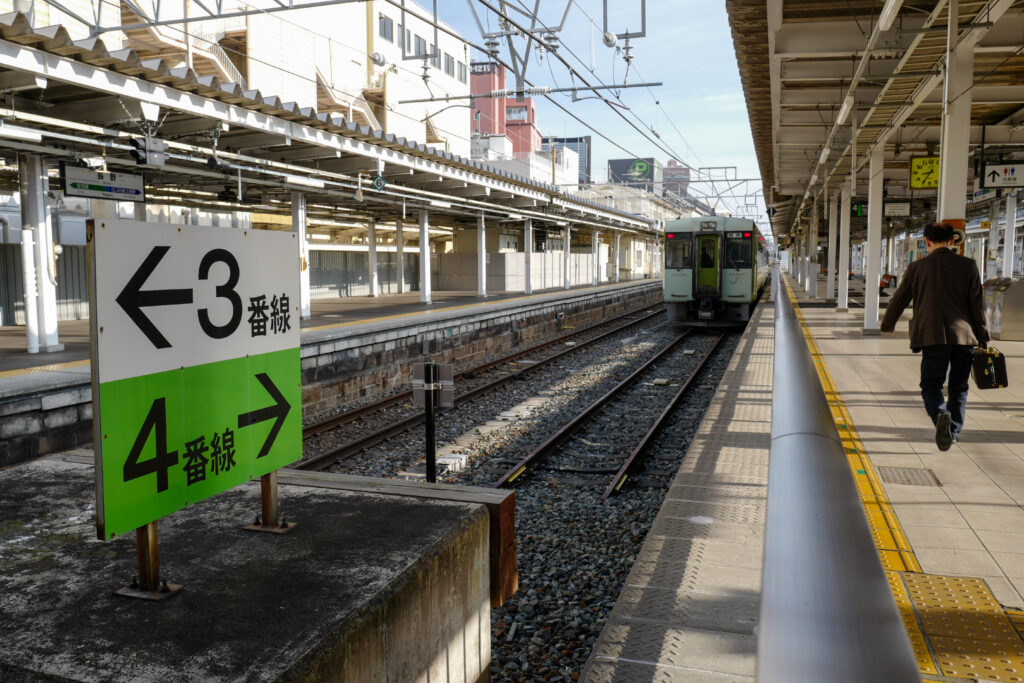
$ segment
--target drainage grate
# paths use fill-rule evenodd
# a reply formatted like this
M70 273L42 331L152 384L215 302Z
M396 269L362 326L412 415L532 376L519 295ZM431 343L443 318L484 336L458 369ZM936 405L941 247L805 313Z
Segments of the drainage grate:
M932 470L923 468L889 467L883 466L877 469L882 480L888 483L899 484L925 486L941 486L941 483Z

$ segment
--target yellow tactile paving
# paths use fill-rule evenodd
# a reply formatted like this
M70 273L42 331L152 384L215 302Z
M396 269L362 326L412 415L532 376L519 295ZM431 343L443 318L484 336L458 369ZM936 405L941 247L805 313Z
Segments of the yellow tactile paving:
M84 366L89 364L90 360L80 360L63 363L38 366L0 372L0 378L18 376L28 375L41 372L52 371L58 371L66 369Z
M887 571L886 573L892 592L906 629L918 663L919 671L926 674L939 674L938 669L931 655L925 638L918 623L911 600L902 581L898 572L894 571Z

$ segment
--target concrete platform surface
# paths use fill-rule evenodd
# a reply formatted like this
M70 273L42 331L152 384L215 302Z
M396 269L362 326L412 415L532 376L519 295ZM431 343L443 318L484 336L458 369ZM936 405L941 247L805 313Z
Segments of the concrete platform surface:
M483 506L296 486L280 486L281 509L288 520L299 524L286 535L245 532L259 507L259 484L244 485L168 516L158 523L162 576L185 590L161 603L115 596L114 591L130 583L137 570L135 536L104 542L95 538L93 467L74 454L53 456L0 471L0 681L70 680L79 681L251 681L306 680L485 681L491 657L488 581L488 516Z

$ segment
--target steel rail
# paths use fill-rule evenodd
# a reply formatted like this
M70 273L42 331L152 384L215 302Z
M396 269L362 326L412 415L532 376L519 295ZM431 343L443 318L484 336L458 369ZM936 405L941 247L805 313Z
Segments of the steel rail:
M631 384L641 374L670 351L679 343L690 336L693 331L687 330L676 338L629 376L581 412L542 444L507 471L491 488L500 488L512 482L564 443L577 431L602 407Z
M915 657L879 558L836 426L799 322L775 271L775 328L771 440L756 679L761 683L920 681Z
M390 424L384 428L345 443L338 447L291 465L291 469L308 470L324 469L334 461L346 458L404 432L424 422L424 413L418 412ZM537 369L639 323L659 315L663 311L656 311L578 345L560 352L529 366L523 368L455 397L453 405L458 406L481 394L495 389L512 380L517 379Z
M320 421L303 428L303 439L308 438L368 415L406 400L411 400L413 392L408 390ZM557 338L479 365L455 375L455 382L468 373L483 372L501 364L514 361L522 357L570 340L575 337L590 331L607 323L602 322L587 328L570 333ZM586 344L590 344L663 313L663 308L659 310L636 318L616 328L587 341ZM476 389L456 397L456 402L471 394L475 396ZM562 352L550 358L557 358L566 352ZM545 358L539 365L550 360Z
M725 338L725 333L718 336L709 349L700 360L697 366L684 381L667 406L652 424L647 432L625 461L603 493L601 499L606 500L613 494L619 491L631 472L636 466L639 457L662 429L668 418L678 405L684 395L690 388L697 376L705 367L713 354Z

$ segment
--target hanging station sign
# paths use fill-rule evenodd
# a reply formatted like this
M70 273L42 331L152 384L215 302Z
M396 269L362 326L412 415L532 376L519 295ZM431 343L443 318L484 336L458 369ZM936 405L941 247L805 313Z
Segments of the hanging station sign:
M296 234L288 233L125 221L89 222L94 432L97 485L97 530L101 540L128 532L193 503L288 465L301 457L301 390L299 340L299 282L297 260Z
M145 202L144 175L118 172L106 173L64 162L60 162L60 174L62 191L67 196L120 201Z

